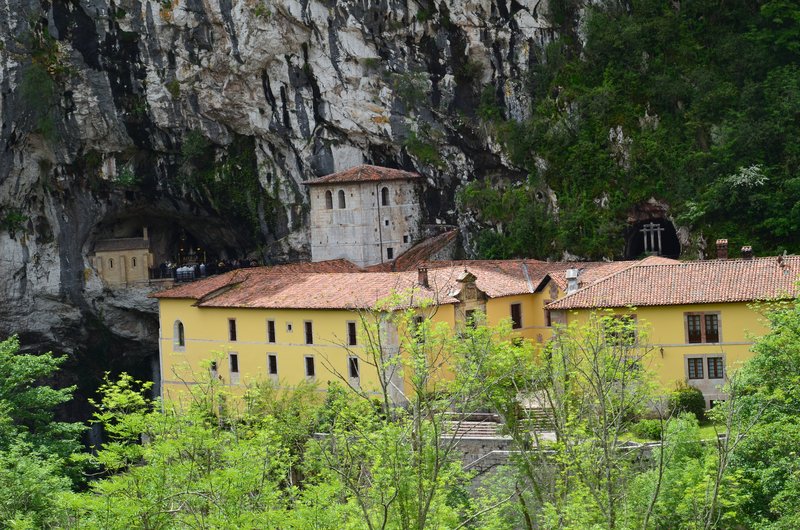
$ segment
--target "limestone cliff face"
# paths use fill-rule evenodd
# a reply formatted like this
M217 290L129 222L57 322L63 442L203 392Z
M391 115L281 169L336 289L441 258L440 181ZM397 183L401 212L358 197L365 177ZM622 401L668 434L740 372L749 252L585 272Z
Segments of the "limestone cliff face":
M415 170L427 177L426 215L429 222L461 225L468 240L470 220L456 210L455 192L460 184L471 178L520 178L474 117L483 90L495 91L511 116L522 116L530 106L521 82L552 35L545 18L546 2L522 0L466 0L436 3L425 0L4 0L0 5L0 258L0 333L20 332L30 348L56 347L63 351L96 351L106 356L153 354L157 332L153 305L141 290L111 292L103 287L87 259L97 238L127 235L147 223L166 254L185 236L220 255L251 255L277 260L307 256L307 198L301 181L364 162Z

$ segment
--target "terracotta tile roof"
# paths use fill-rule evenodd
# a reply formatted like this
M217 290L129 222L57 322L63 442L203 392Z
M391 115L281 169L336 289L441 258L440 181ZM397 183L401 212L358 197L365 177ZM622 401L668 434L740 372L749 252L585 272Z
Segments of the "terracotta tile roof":
M741 302L792 297L799 293L796 284L800 271L800 257L791 256L783 258L769 257L746 260L713 260L686 262L676 262L648 259L623 269L548 305L549 309L569 309L611 307L696 304L707 303Z
M550 277L558 286L563 291L567 290L566 270L572 268L580 270L579 279L579 287L584 287L592 284L608 276L630 267L638 264L679 263L677 260L656 256L650 256L641 261L629 260L631 261L591 262L553 262L551 270Z
M452 278L447 281L455 282L455 278L465 271L472 273L476 278L476 287L492 298L529 293L533 293L546 272L544 267L549 264L545 262L534 260L459 260L457 261L431 261L423 263L429 270L429 276L433 275L443 278Z
M422 177L417 173L401 170L370 165L361 165L314 179L304 182L307 185L314 185L336 183L363 182L372 182L394 180L417 179Z
M97 240L95 244L95 252L126 250L149 250L149 240L145 240L142 238L116 238L114 239Z
M237 269L226 273L190 283L183 284L167 290L152 294L151 297L158 298L181 298L200 299L220 289L243 282L252 276L274 273L296 274L307 273L355 273L363 270L348 260L340 259L317 262L303 262L261 267Z
M400 273L313 273L293 274L279 273L255 275L219 294L197 302L198 307L280 308L287 309L365 309L374 307L377 302L397 292L408 294L403 299L402 306L416 305L422 301L433 301L443 304L456 303L456 299L448 295L449 285L430 281L430 289L417 285L417 273L404 272Z
M366 271L373 272L406 271L416 270L421 263L431 259L431 256L445 248L449 244L453 242L458 236L458 230L451 230L426 239L404 252L393 261L382 263L365 268Z

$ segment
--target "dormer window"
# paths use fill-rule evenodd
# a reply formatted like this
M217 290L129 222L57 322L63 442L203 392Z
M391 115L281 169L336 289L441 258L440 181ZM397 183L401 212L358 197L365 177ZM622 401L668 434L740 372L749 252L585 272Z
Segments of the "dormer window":
M381 206L388 206L389 204L389 191L388 187L383 187L381 190Z
M343 190L339 190L338 195L338 208L341 209L345 209L346 207L346 202L345 193Z
M332 193L329 189L325 193L325 208L328 209L333 209L333 200Z

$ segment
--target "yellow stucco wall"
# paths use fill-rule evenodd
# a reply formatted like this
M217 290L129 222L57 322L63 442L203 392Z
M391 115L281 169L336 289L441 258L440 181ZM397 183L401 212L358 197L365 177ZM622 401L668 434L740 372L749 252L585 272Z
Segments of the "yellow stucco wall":
M647 330L649 341L653 348L648 365L656 373L656 379L665 391L673 389L677 383L684 382L702 389L708 400L725 399L721 389L724 380L708 378L707 357L722 357L726 377L754 354L750 351L754 337L762 335L766 332L765 319L756 309L749 307L747 303L725 303L688 305L643 307L631 309L614 309L614 314L635 314L639 326ZM686 327L686 313L717 313L719 317L719 343L688 343ZM688 380L687 359L691 357L704 359L704 378ZM567 311L567 322L585 322L592 310Z
M359 345L348 347L358 354L363 356L363 341L358 313L346 310L254 309L232 308L228 309L195 307L192 299L161 299L160 303L160 339L162 392L168 400L171 394L183 392L186 382L192 383L202 379L208 372L203 363L217 359L217 374L222 382L240 393L248 384L272 378L268 372L268 354L277 355L278 375L273 380L284 386L294 386L307 379L305 360L306 356L314 356L315 372L314 380L324 390L331 381L349 381L348 366L349 351L342 346L347 343L347 322L357 322ZM359 364L360 375L358 383L364 391L378 391L376 371L362 360ZM439 306L431 318L435 322L444 322L452 328L454 320L452 306ZM238 383L231 378L230 353L237 353L239 369ZM176 321L183 322L185 346L179 348L174 331ZM276 343L269 343L267 339L267 320L275 320ZM305 321L312 322L314 344L305 344ZM236 341L229 340L229 319L236 320Z

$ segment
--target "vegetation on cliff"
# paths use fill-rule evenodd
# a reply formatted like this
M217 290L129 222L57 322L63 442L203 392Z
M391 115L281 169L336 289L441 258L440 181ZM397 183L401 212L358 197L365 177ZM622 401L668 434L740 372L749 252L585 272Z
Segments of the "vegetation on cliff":
M789 0L666 2L656 0L606 1L586 5L576 0L562 0L553 4L552 23L564 29L547 47L527 79L533 102L530 118L521 122L503 118L502 94L491 89L484 91L480 114L501 141L512 161L530 173L527 182L498 189L477 182L468 187L461 198L491 226L479 236L479 253L485 257L558 256L565 250L589 258L619 257L624 249L623 234L630 209L652 197L669 204L676 223L708 239L729 237L732 248L751 243L757 253L797 252L800 211L796 200L800 187L800 67L800 6ZM548 200L547 189L555 191L557 205ZM582 24L573 32L580 8Z

